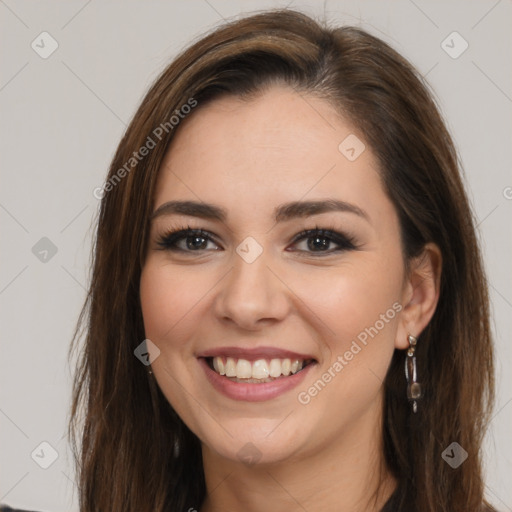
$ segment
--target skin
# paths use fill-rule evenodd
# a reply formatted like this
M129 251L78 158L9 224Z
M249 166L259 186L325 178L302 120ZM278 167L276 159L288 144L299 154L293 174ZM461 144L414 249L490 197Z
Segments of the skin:
M376 160L369 146L352 163L337 148L350 133L365 139L324 100L297 93L286 87L274 86L248 102L229 96L198 108L180 127L160 170L154 201L154 210L171 199L211 202L228 210L226 222L173 214L153 219L147 255L139 286L146 335L161 351L151 366L157 382L170 404L201 441L208 493L200 512L243 510L250 512L291 510L332 511L379 510L397 485L383 464L381 438L383 383L394 350L408 348L407 334L419 335L430 320L438 302L441 256L435 244L426 245L423 257L413 261L409 275L405 275L397 213L382 187ZM254 347L266 345L314 355L317 363L298 387L271 400L260 402L235 401L222 395L210 385L195 356L204 349L226 346ZM360 332L376 323L395 303L401 308L355 356L306 406L298 402L297 395L314 384L347 351ZM288 201L333 199L347 201L365 211L369 220L349 212L330 212L275 223L273 208ZM180 253L158 250L157 241L169 229L185 228L189 225L217 235L203 250ZM307 239L292 244L293 237L304 229L329 228L354 237L357 249L320 254L307 246ZM264 252L249 264L234 251L248 235L257 240ZM237 453L250 441L261 455L256 464L245 464ZM330 251L338 245L331 241Z

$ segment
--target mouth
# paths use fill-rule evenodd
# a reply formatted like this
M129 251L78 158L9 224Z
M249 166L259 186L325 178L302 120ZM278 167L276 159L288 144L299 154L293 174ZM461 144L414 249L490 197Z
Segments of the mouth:
M268 347L245 349L234 347L220 348L197 354L198 361L205 371L207 379L213 388L230 399L254 402L272 399L291 390L304 380L307 374L319 361L309 355Z
M311 358L307 359L289 358L276 358L268 359L264 358L258 359L252 361L247 359L234 357L217 356L205 358L206 362L211 370L235 383L242 383L259 384L268 383L294 375L304 370L308 365L312 364L316 361Z

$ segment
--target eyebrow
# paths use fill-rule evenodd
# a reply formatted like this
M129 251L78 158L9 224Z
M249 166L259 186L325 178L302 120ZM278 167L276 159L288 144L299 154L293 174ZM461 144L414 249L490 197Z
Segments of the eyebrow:
M371 223L369 216L365 211L353 204L343 201L335 199L325 199L327 200L304 201L295 201L282 204L275 208L274 213L275 222L282 222L297 218L302 218L329 212L345 212L354 214L362 218ZM228 214L227 210L219 206L208 203L193 201L179 201L175 200L164 203L154 211L150 218L151 221L161 216L176 214L196 217L224 222L227 220Z

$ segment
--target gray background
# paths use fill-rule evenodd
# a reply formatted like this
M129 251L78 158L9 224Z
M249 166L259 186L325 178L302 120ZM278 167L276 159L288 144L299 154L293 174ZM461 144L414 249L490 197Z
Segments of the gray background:
M73 468L65 433L69 404L72 371L65 357L85 293L93 223L99 204L92 191L103 183L112 155L129 120L151 81L186 44L231 16L267 7L286 6L289 2L263 1L194 0L185 2L141 1L32 2L15 0L0 0L1 75L0 80L1 137L0 142L2 181L0 192L1 258L0 291L1 318L0 405L1 460L0 471L0 503L54 512L78 510ZM295 2L290 5L311 14L325 15L336 24L359 25L385 40L410 60L431 83L461 155L469 194L474 206L490 284L497 351L498 400L486 446L487 492L490 499L502 510L512 510L512 493L509 479L512 468L511 417L511 320L512 315L511 256L512 165L511 158L511 0L430 2L426 0ZM50 33L60 46L45 60L30 45L44 30ZM470 46L457 58L450 57L440 44L456 30ZM47 470L38 465L51 462L51 449L39 444L46 440L59 456ZM451 38L452 53L462 48L463 41ZM41 252L48 244L47 237L57 250L56 254Z

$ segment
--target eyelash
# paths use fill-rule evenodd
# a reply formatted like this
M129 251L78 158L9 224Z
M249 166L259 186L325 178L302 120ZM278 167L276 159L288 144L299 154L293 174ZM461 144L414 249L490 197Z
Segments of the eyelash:
M354 238L331 229L327 229L316 227L312 229L303 230L294 237L291 243L295 244L305 239L309 239L315 237L329 240L339 246L337 249L324 251L300 251L318 256L329 255L338 252L357 249ZM177 243L182 240L193 236L202 238L217 243L211 233L200 229L194 229L189 226L181 228L168 230L162 235L157 240L158 249L175 252L188 253L201 252L207 249L192 250L188 250L177 247Z

